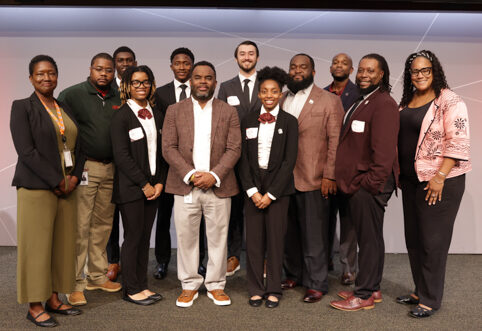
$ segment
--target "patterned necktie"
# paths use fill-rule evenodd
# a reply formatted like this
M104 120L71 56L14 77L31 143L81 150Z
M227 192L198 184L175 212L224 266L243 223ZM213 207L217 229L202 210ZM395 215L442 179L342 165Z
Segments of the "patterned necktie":
M264 113L259 116L258 121L264 124L268 123L272 123L275 122L276 118L276 117L269 113Z
M186 90L187 86L186 84L181 84L180 86L182 90L180 94L179 101L181 101L187 98Z
M249 79L245 79L244 81L244 85L243 92L244 97L248 104L250 103L250 94L249 87L248 85L250 81Z
M138 111L138 117L142 119L150 119L152 118L152 114L150 113L148 109L144 108L143 108Z

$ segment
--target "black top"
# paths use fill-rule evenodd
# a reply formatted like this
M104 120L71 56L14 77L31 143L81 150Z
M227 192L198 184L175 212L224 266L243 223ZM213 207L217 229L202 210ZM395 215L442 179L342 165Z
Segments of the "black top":
M400 167L400 175L404 177L413 178L417 178L414 165L418 141L423 120L433 100L428 103L420 107L414 108L405 107L400 113L400 128L398 142L398 147Z

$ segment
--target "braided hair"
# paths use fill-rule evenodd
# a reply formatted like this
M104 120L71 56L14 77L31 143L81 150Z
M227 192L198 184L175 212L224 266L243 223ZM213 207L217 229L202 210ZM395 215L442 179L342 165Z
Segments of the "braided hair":
M140 66L133 66L129 67L124 71L119 89L120 91L120 96L122 104L126 103L131 97L130 93L131 81L133 74L137 72L142 72L147 73L148 79L151 83L151 87L149 92L147 96L147 99L152 108L154 106L155 102L154 94L156 89L156 86L154 76L150 68L144 64Z

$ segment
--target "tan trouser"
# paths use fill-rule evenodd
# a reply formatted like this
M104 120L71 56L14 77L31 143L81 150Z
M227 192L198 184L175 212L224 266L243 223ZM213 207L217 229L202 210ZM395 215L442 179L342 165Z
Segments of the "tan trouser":
M227 236L231 204L231 198L218 198L211 189L205 192L195 187L192 192L192 203L184 203L184 196L174 195L174 218L176 229L178 247L177 251L178 277L182 284L182 289L192 290L196 290L203 284L203 277L198 274L199 258L199 233L201 216L204 215L206 227L206 234L208 245L208 257L207 272L204 283L208 291L219 289L224 289L226 280L227 256Z
M113 185L114 167L113 163L108 164L92 161L86 161L85 168L88 173L88 185L79 185L77 189L78 222L76 273L76 280L75 291L83 291L87 284L88 279L91 284L100 285L104 283L108 280L106 274L108 265L106 253L106 247L112 227L114 207L116 206L111 202ZM84 268L88 256L87 269L87 279L84 275Z
M75 254L76 220L77 216L75 191L66 198L59 198L49 190L31 190L20 187L17 191L17 297L18 303L39 302L47 300L53 292L70 293L74 287L75 271Z

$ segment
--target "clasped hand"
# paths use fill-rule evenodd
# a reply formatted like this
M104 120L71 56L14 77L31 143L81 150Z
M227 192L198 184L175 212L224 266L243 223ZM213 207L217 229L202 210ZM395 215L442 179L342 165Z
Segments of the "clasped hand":
M207 190L211 188L216 183L216 179L215 178L211 173L207 172L195 172L193 176L191 181L195 187L197 187L203 190Z
M68 175L64 178L60 182L57 187L55 187L53 191L55 195L60 196L66 196L70 194L76 187L78 183L79 179L75 176ZM66 179L67 179L68 184L66 188L66 183L65 179Z
M154 200L158 198L162 192L163 186L162 184L158 183L153 186L149 183L147 183L143 188L143 192L147 199L148 200Z
M256 192L251 198L256 207L260 209L264 209L268 207L271 203L272 201L270 197L269 197L267 193L263 195L262 195L258 192Z

